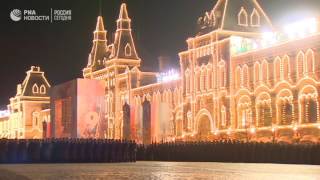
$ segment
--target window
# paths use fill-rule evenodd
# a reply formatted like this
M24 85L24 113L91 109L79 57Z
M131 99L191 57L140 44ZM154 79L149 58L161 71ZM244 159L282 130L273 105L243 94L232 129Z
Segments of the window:
M206 82L207 86L206 84L207 89L212 89L212 65L210 64L208 65L207 66L207 80Z
M240 66L237 66L235 73L235 87L237 90L240 86L241 80L241 70Z
M221 126L224 127L227 125L226 120L226 109L224 105L221 107Z
M254 27L259 27L260 25L260 18L259 14L255 8L254 8L252 13L251 14L251 19L250 17L251 21L251 26Z
M32 114L33 124L33 128L38 127L39 123L39 114L40 116L39 112L33 112Z
M242 6L241 9L238 15L238 25L243 26L248 26L248 15L246 11Z
M314 72L315 63L314 60L314 53L310 48L306 53L306 61L305 65L306 63L305 68L306 68L305 71L309 74L315 73Z
M131 46L127 43L125 47L125 56L131 56Z
M40 92L41 94L45 94L46 92L46 87L43 85L41 85L40 88Z
M281 78L286 80L290 79L290 71L289 56L285 55L282 60L282 69L283 73L282 71L283 75L282 73L283 78Z
M39 88L37 84L34 84L32 88L32 93L34 94L39 93Z
M262 69L261 73L262 71L262 79L264 83L268 83L269 76L268 63L265 59L262 63L261 69Z
M279 75L281 75L283 71L281 69L281 59L278 57L277 57L274 62L274 78L275 82L279 81L281 76Z
M206 87L206 81L205 83L206 79L205 80L206 76L206 70L204 65L203 64L201 68L200 83L200 89L201 91L205 91Z
M248 66L246 65L244 65L242 69L242 86L245 87L249 88L249 77Z
M186 93L188 94L190 91L190 73L188 68L185 72L186 82L185 81L186 87Z
M195 74L196 78L195 79L195 83L196 89L195 87L196 91L200 91L200 71L199 67L196 67Z
M216 18L214 12L211 12L211 17L210 15L211 19L210 17L211 21L211 26L215 26L216 20Z
M257 83L260 81L260 63L258 62L257 61L254 65L254 82Z
M305 69L304 66L304 53L300 51L297 56L296 61L297 74L297 78L302 78L304 73L305 73L304 70Z
M222 59L219 63L219 72L220 84L219 82L220 86L221 87L225 87L226 83L225 70L226 72L225 67L225 63Z

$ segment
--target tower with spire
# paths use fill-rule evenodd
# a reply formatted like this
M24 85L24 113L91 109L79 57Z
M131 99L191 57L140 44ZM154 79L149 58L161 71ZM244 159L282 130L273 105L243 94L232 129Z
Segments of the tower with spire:
M136 49L132 34L131 24L131 20L129 17L126 4L122 3L120 8L120 12L116 23L117 27L113 41L109 45L106 37L107 33L104 26L102 17L98 16L96 28L94 32L93 43L91 51L89 54L88 62L87 66L83 70L83 74L84 78L101 80L105 81L106 87L105 97L108 108L106 112L106 116L109 132L108 138L121 138L122 110L122 102L129 102L129 90L131 86L131 79L133 75L129 75L129 71L133 69L135 70L140 67L141 60L138 55ZM136 77L132 79L137 79Z
M94 32L93 33L94 35L92 48L90 53L89 54L87 68L85 68L86 72L92 72L103 69L104 67L105 62L109 57L110 53L107 48L107 37L106 39L107 32L104 27L103 18L100 16L98 16L97 21L96 28Z
M85 78L98 79L96 78L102 79L103 74L112 71L116 68L118 72L123 72L127 68L139 67L141 60L138 56L134 42L132 34L131 24L131 20L128 15L126 4L123 3L120 8L119 17L116 22L117 24L117 28L115 33L114 42L109 45L106 37L107 33L104 27L103 20L102 16L98 16L96 28L93 34L94 34L92 50L89 54L87 67L83 68L83 74ZM112 69L109 68L112 67Z

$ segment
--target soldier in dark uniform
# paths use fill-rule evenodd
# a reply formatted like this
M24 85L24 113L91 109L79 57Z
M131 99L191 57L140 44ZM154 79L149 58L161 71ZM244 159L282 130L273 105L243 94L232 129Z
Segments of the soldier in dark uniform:
M102 160L103 158L103 162L110 162L110 155L109 157L110 151L110 146L111 148L109 140L104 140L104 142L102 146L103 150L102 153L103 151Z
M20 141L19 139L18 150L18 162L24 163L27 162L27 147L26 140L22 139Z
M7 153L7 139L0 139L0 163L6 163L7 161L7 156L8 158Z
M17 140L9 140L8 145L8 158L10 163L16 163L17 157Z

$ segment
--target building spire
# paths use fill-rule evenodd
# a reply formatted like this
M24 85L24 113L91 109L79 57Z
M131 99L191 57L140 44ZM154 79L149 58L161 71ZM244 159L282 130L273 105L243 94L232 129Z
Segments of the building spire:
M93 33L94 34L93 43L93 45L90 54L89 53L88 63L87 67L91 67L93 71L98 70L104 68L104 61L108 56L108 54L106 50L107 48L107 37L106 39L107 32L104 27L102 15L97 17L97 22L96 27Z
M128 15L127 9L125 3L123 3L120 8L119 17L116 22L117 22L117 28L115 36L114 47L114 51L113 56L116 58L136 60L139 59L138 55L137 55L134 42L131 31L131 20Z
M104 27L103 20L102 16L98 16L97 20L96 31L104 31L105 30Z
M129 18L127 10L126 5L125 3L122 3L120 9L119 17L117 21L117 30L127 29L131 29L131 19Z
M119 19L129 19L127 10L126 5L127 4L123 3L122 2L120 10Z
M102 16L98 16L97 21L96 28L94 32L94 40L99 40L106 41L106 36L107 32L106 32L104 27L103 20Z

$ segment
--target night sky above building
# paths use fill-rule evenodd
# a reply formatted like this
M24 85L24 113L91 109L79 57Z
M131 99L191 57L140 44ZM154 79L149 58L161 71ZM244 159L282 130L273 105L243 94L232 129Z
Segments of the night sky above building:
M5 105L9 103L9 97L15 96L16 90L16 85L22 82L26 74L24 73L33 65L40 66L45 73L47 78L52 85L58 84L78 77L82 78L82 69L86 66L90 50L92 45L93 31L96 24L97 17L100 13L104 19L105 27L108 32L108 38L110 43L114 31L119 12L120 4L124 2L127 3L128 12L132 22L133 34L138 53L142 61L143 70L157 70L158 64L157 57L162 55L169 56L175 65L179 63L178 53L186 49L186 38L196 35L196 24L198 17L203 16L206 11L210 11L216 2L215 0L132 0L125 1L115 0L103 0L99 1L85 0L81 1L77 0L52 0L48 1L32 0L7 0L2 2L0 9L0 48L1 56L0 77L1 81L0 98L0 105ZM283 24L308 17L319 16L320 8L320 0L258 0L267 13L276 27L281 27ZM57 9L70 9L72 12L72 20L64 22L16 22L12 21L9 16L10 12L14 9L34 9L40 14L50 12L50 8Z

